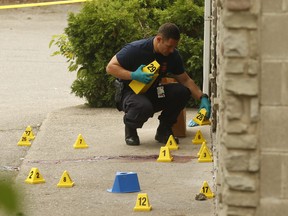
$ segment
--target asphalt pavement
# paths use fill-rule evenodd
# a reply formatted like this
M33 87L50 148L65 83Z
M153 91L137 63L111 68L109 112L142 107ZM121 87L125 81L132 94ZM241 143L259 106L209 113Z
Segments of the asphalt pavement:
M207 145L211 148L210 126L187 127L186 137L180 139L179 149L170 152L174 159L170 162L158 162L161 144L154 140L156 129L158 125L157 113L138 132L141 142L141 146L126 146L124 139L123 113L111 108L96 109L87 107L83 101L73 98L69 99L67 105L63 101L63 96L58 99L48 98L54 106L47 108L44 103L40 106L41 112L36 112L31 105L24 103L26 108L24 113L33 117L36 113L42 117L35 119L25 117L11 121L10 118L5 118L8 112L1 114L11 130L5 130L5 124L1 125L2 139L13 132L13 138L6 139L9 151L5 151L5 145L1 151L1 168L8 164L11 168L15 167L16 173L13 178L16 187L21 195L21 213L28 216L77 215L92 216L97 215L176 215L207 216L214 215L214 198L202 201L195 200L195 196L201 191L204 181L207 181L213 192L213 162L199 163L197 157L201 145L195 145L191 142L198 130L202 132L207 141ZM43 24L43 20L48 23L60 17L64 18L71 6L53 6L53 7L17 10L18 12L27 15L27 10L35 22L30 22L30 26L35 25L31 34ZM128 193L111 193L106 190L113 188L117 171L126 174L131 172L136 173L139 181L140 191ZM133 211L139 193L147 193L152 210L144 213ZM26 126L31 123L36 138L31 141L31 146L16 146ZM24 181L31 176L31 168L37 168L46 183L28 184ZM75 185L70 188L62 188L56 187L66 169ZM31 99L44 96L49 90L39 88L29 90L29 95L23 94L21 98ZM87 144L88 148L78 149L74 148L75 141L80 133ZM42 62L45 66L41 70L49 70L52 63L35 54L34 58L36 63ZM187 108L186 115L187 122L196 115L197 110ZM10 14L6 11L5 20L15 17L15 11ZM50 76L49 81L53 83L58 81L58 76ZM61 91L65 97L69 88L66 87ZM21 57L26 56L24 47L21 52ZM65 65L65 59L58 59L57 62L61 62ZM12 59L8 59L16 68L17 64L13 63ZM42 28L41 35L45 35L45 30ZM35 14L39 15L41 19L37 20ZM22 110L20 106L14 110ZM28 62L32 67L34 62ZM36 85L32 82L26 85ZM19 23L19 29L23 25ZM6 56L2 52L1 57ZM35 45L34 49L39 50ZM0 211L0 215L5 213Z

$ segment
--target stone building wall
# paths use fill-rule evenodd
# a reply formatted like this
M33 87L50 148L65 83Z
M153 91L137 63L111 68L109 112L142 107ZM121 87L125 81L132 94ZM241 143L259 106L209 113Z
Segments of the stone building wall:
M261 91L260 98L261 105L260 114L261 123L260 128L259 138L261 145L260 199L259 215L287 215L288 209L288 44L287 40L288 36L288 0L262 0L261 11L262 11L261 20L261 37L260 41L261 47L261 70L260 87Z
M217 173L216 181L217 199L217 215L270 216L276 215L281 216L287 215L288 205L288 41L288 0L213 0L214 19L217 19L216 34L216 67L215 72L217 89L213 99L217 121L215 150Z

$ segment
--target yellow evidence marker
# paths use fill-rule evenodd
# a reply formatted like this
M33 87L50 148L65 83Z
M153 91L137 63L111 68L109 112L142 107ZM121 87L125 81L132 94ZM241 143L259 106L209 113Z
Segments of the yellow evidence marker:
M34 140L35 138L35 136L32 130L31 126L27 126L25 130L25 132L30 140Z
M152 208L152 206L150 205L147 193L139 193L137 196L136 204L133 210L136 211L150 211Z
M57 183L57 187L62 187L67 188L72 187L74 186L74 182L71 180L70 176L66 170L65 170L62 175L58 184Z
M207 142L202 133L199 129L195 135L194 139L192 141L193 144L202 144L203 142Z
M212 193L212 192L207 182L208 181L204 181L202 186L200 190L200 193L206 194L204 195L208 198L212 198L214 197L214 193Z
M209 125L212 123L209 121L210 120L205 117L207 112L205 108L202 108L193 119L194 122L201 126L204 125Z
M203 142L199 151L197 154L197 157L200 157L201 153L204 148L205 146L209 152L211 156L213 155L209 148L208 147L206 142Z
M200 151L200 155L198 159L198 162L213 162L213 159L209 150L208 151L208 147L204 146L201 152Z
M30 172L29 173L28 177L26 178L25 182L31 184L44 183L45 181L39 171L38 168L32 168Z
M73 146L74 146L75 149L84 148L88 148L88 146L86 142L84 140L81 134L79 134L76 141Z
M164 146L165 147L161 147L160 150L159 156L157 160L159 162L170 162L174 159L173 158L170 153L170 151L168 147Z
M155 60L146 66L142 68L142 70L143 72L152 73L154 74L151 81L147 84L140 82L136 80L132 80L129 84L130 88L136 93L134 94L144 93L148 90L153 83L155 81L159 74L158 75L158 71L160 67L159 63Z
M169 137L165 146L169 148L169 150L178 150L179 148L179 147L173 135L171 134Z
M17 144L19 146L31 146L31 143L29 138L26 133L27 132L24 132L21 137Z

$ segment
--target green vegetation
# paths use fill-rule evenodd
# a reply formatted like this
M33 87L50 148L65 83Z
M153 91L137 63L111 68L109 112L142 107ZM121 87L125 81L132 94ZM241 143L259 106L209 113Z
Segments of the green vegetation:
M113 84L114 78L106 73L105 67L110 60L126 43L143 38L149 37L155 34L159 26L166 22L172 22L178 25L182 33L182 38L178 48L183 58L186 70L199 86L202 86L203 33L204 29L204 0L97 0L92 1L87 1L79 13L69 13L68 25L63 34L53 36L49 46L56 45L59 49L52 55L64 55L69 63L68 70L77 72L77 78L73 83L71 87L73 93L77 96L85 98L90 106L95 107L113 107L115 90Z
M5 214L5 215L9 215L16 214L19 208L19 205L18 194L12 186L12 184L7 182L0 179L0 215ZM19 216L19 213L18 214Z

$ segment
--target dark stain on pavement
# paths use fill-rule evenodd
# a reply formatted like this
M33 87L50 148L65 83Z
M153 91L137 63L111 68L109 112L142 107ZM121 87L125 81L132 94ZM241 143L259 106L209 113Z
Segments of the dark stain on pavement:
M52 160L29 160L28 163L45 164L56 164L68 162L91 162L95 161L114 160L119 160L123 162L155 162L159 156L160 155L141 155L143 156L135 155L121 155L119 156L95 156L87 158L73 159ZM173 161L171 162L178 163L186 163L192 160L198 158L194 156L183 156L173 155Z

